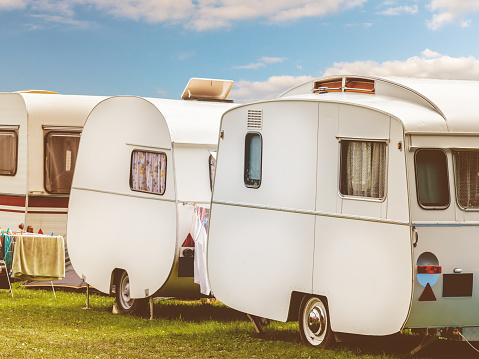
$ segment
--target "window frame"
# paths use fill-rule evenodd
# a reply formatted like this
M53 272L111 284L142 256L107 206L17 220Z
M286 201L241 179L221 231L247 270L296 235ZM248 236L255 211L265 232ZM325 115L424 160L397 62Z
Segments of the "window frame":
M5 133L13 133L14 135L15 144L14 157L15 155L14 164L14 168L12 172L10 173L1 173L0 171L0 176L15 176L17 172L18 168L18 148L19 144L18 137L18 129L10 129L0 128L0 134Z
M162 151L155 151L139 149L133 149L131 153L130 159L129 174L129 186L131 191L150 194L163 196L166 192L167 188L167 178L168 158L167 153ZM164 176L165 180L164 191L160 193L161 192L153 192L144 190L134 189L133 186L133 178L132 173L133 157L135 152L151 153L156 154L160 154L165 156L165 174Z
M416 202L421 208L425 210L444 210L450 207L451 201L450 183L449 178L449 165L446 151L441 148L417 148L414 153L414 170L415 180ZM424 150L429 151L433 150L434 151L439 151L443 153L446 160L446 175L448 191L448 201L447 205L443 206L426 206L422 204L419 198L418 182L417 169L417 153Z
M389 148L389 140L385 139L354 138L339 138L339 152L338 183L338 194L340 198L345 199L349 199L358 200L381 203L385 201L387 197L388 189L388 178ZM342 193L342 187L343 157L343 142L360 142L379 143L383 143L385 146L385 154L384 187L384 193L383 197L376 197L358 196L350 195Z
M451 149L453 165L454 177L454 193L456 197L456 203L457 205L462 211L467 212L479 212L479 207L475 208L466 208L462 206L459 202L458 182L457 173L456 160L455 153L460 152L478 152L479 154L479 149Z
M52 135L59 134L64 136L67 135L76 135L68 137L76 137L81 138L82 130L77 130L69 128L65 130L57 129L47 130L44 134L43 141L44 139L43 168L43 186L46 192L50 194L57 195L69 195L71 192L71 185L67 192L63 192L51 191L47 189L47 144L48 138L52 137ZM75 165L72 170L74 172L76 165L76 159L75 161ZM77 152L78 153L78 147Z
M246 133L244 142L245 146L244 153L244 167L243 171L244 177L244 183L247 188L257 189L261 187L262 181L262 170L263 148L263 138L261 133L256 131L250 131ZM248 163L249 163L247 155L247 148L246 143L247 137L250 135L258 135L260 139L261 143L260 165L260 177L257 185L254 183L249 183L252 181L247 181L247 171L246 171Z

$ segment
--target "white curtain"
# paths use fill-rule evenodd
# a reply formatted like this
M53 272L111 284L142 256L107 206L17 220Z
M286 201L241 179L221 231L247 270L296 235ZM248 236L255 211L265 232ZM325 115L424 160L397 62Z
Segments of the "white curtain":
M161 194L165 193L166 183L166 154L162 153L158 153L138 151L134 151L132 157L131 173L132 179L132 189L142 191Z
M346 167L345 182L342 188L343 194L347 195L377 198L383 198L385 191L386 155L386 144L381 142L353 141L344 141L344 145L347 145L347 150L342 153L346 155Z
M458 201L461 207L466 208L479 208L479 151L461 151L454 153L455 157L457 182Z

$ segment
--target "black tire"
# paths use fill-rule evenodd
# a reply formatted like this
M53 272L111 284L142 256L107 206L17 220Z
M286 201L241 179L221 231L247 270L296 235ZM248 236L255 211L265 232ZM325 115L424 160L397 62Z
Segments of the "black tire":
M335 342L335 338L330 326L330 321L328 308L325 300L314 296L304 296L301 302L299 313L299 324L300 336L303 343L308 346L320 349L326 349L331 347Z
M127 272L123 271L122 273L116 276L115 285L115 300L117 308L120 313L129 314L144 315L148 308L148 298L134 299L130 297L129 282L129 277Z

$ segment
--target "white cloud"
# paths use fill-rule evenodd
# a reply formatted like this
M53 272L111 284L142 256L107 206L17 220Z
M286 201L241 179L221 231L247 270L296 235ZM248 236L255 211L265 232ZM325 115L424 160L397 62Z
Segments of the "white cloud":
M418 12L418 8L417 4L412 6L403 6L391 7L387 9L380 12L378 14L392 16L396 16L404 14L409 14L413 15L417 13Z
M35 18L39 18L49 23L53 23L72 26L72 27L83 28L90 28L94 26L91 22L85 21L76 20L68 17L52 15L31 15ZM35 30L38 29L34 26L29 29L31 30Z
M266 67L266 64L270 64L279 63L283 62L287 60L287 58L273 57L264 57L266 56L259 58L259 62L253 63L246 65L237 66L234 68L239 69L251 69L256 70L260 68Z
M98 10L106 12L114 16L138 21L143 20L153 23L180 24L187 28L193 29L198 31L228 27L239 21L252 20L258 20L270 23L277 23L288 22L307 17L319 17L348 10L362 5L368 0L278 0L274 1L254 0L121 0L0 0L0 10L19 8L27 8L34 13L50 13L56 15L74 17L76 7L92 7Z
M0 10L7 10L22 9L26 8L26 5L28 0L0 0Z
M379 63L374 61L364 61L335 63L333 67L327 68L324 72L323 76L342 75L357 75L390 76L419 77L453 79L479 80L479 60L472 56L455 58L426 49L422 52L420 56L415 56L402 61L398 60ZM265 81L240 81L235 83L235 87L231 92L230 97L235 99L237 103L244 103L258 101L264 99L274 99L287 89L314 79L310 76L274 76Z
M244 103L276 98L279 95L286 90L290 88L312 80L314 78L310 76L301 76L297 77L291 76L274 76L265 81L239 81L235 83L235 86L228 96L233 99L238 103Z
M334 66L325 70L324 75L351 74L367 75L388 76L422 77L452 79L470 79L479 80L479 60L472 56L455 58L425 49L420 56L416 56L409 58L404 61L387 61L382 63L378 63L374 61L364 61L335 63Z
M431 19L427 21L427 26L433 30L437 30L447 25L458 24L462 27L469 27L471 23L470 20L466 19L466 15L469 15L470 13L479 11L479 1L475 0L430 0L428 7L433 13L433 15Z

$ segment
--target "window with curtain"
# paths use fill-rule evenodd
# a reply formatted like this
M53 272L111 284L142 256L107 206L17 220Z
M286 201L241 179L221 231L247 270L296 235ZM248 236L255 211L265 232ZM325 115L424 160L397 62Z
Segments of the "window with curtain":
M213 188L215 172L216 162L216 156L217 152L211 152L209 158L209 164L210 182L210 189L212 190Z
M244 177L244 182L247 187L252 188L259 188L261 184L262 166L262 136L258 133L247 133L245 139L245 154Z
M166 154L161 152L151 152L149 151L133 150L131 160L130 183L130 188L135 191L139 191L163 195L166 189Z
M479 151L457 151L453 153L455 166L457 202L460 207L464 209L479 209Z
M341 140L341 164L340 191L342 195L349 196L363 197L381 199L385 197L386 158L386 142L361 141Z
M17 135L16 131L6 131L2 130L4 131L0 131L0 175L4 175L11 176L15 175L17 167Z
M52 131L45 134L45 164L44 183L46 191L50 193L62 194L66 194L70 193L75 165L79 146L80 136L80 132L68 132Z
M426 209L443 209L448 207L450 202L447 162L447 157L445 152L440 149L420 149L415 152L415 165L416 177L417 197L419 205Z

